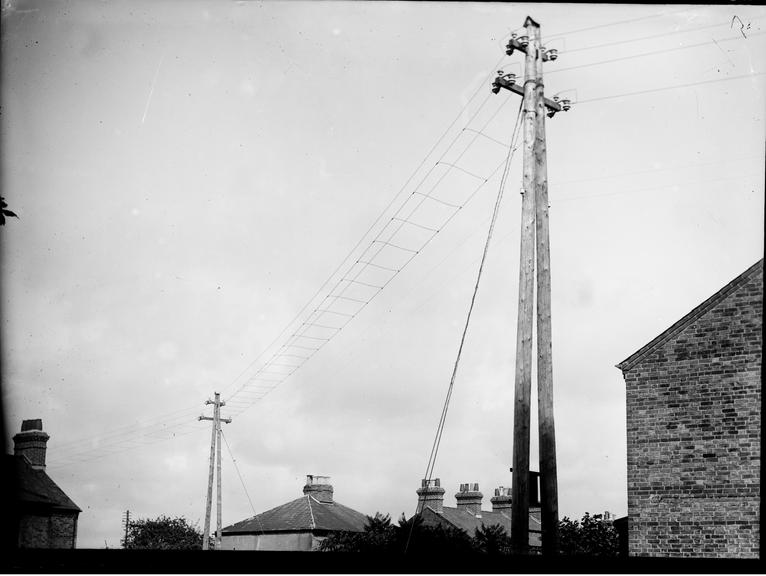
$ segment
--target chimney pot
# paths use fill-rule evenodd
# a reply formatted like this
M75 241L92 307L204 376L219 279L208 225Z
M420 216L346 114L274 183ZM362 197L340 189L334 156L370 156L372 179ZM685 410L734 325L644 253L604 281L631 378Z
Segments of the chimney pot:
M499 511L510 510L512 507L512 489L501 486L494 490L494 497L491 498L492 510L495 511Z
M49 435L43 431L41 418L40 419L24 420L21 426L21 431L13 436L14 446L14 455L26 457L34 469L39 469L44 470L46 466L46 452Z
M418 496L417 513L419 513L427 506L436 512L441 514L443 510L443 497L445 490L440 485L440 478L429 480L424 478L421 483L421 487L416 492Z
M481 507L483 495L479 490L479 486L478 483L467 483L465 484L461 484L459 492L455 496L457 503L457 508L460 510L465 510L476 516L481 515Z
M330 476L307 475L306 483L303 488L303 495L310 495L320 502L327 503L333 503L333 488L330 482Z

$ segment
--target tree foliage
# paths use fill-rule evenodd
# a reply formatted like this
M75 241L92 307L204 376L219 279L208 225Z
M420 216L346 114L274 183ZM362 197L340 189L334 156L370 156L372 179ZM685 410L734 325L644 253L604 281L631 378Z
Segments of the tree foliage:
M421 516L415 516L407 520L403 514L397 525L392 524L389 516L376 513L374 517L368 516L364 532L339 532L326 537L319 547L319 551L385 553L403 553L406 549L409 554L477 553L491 555L511 555L511 537L502 525L483 525L476 529L473 536L464 531L453 527L425 526ZM602 515L590 516L587 512L581 521L573 521L565 517L560 523L561 554L571 556L617 557L619 548L617 532L611 522L603 520Z
M604 520L601 514L591 516L586 512L580 521L573 521L566 517L560 522L560 546L562 555L573 556L617 557L619 553L619 539L617 531L611 522Z
M123 548L138 549L178 549L183 550L202 549L202 532L196 525L192 525L184 517L170 518L164 515L154 519L141 519L130 523L127 534L127 538L123 539Z
M366 524L363 532L338 532L327 537L319 547L319 551L333 551L379 553L400 553L419 554L442 553L469 553L477 551L474 539L465 531L453 527L425 526L420 516L415 516L409 519L402 515L397 524L392 524L389 516L376 513L374 517L368 516Z
M504 527L500 525L497 524L489 526L482 526L476 529L474 537L474 544L477 550L484 553L492 555L503 554L510 554L511 550L511 540Z

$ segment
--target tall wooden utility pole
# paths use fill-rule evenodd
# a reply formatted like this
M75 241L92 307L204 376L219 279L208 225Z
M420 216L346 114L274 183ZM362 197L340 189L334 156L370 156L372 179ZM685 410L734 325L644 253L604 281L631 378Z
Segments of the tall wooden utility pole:
M217 461L217 527L214 547L219 550L221 542L221 524L222 520L221 495L221 422L231 423L231 419L220 417L220 408L226 404L220 400L220 393L214 392L214 400L206 400L205 405L213 404L213 417L199 416L198 420L211 420L213 423L212 427L208 484L204 530L202 547L204 551L209 549L209 543L214 467Z
M528 483L529 462L532 341L534 302L535 169L534 154L536 119L535 60L537 52L535 29L539 27L530 17L525 23L529 43L525 62L523 114L523 176L521 236L515 382L512 499L512 516L511 537L513 550L517 553L525 553L528 547L529 488Z
M552 367L551 291L547 167L545 128L545 115L542 50L536 59L537 71L536 101L535 172L537 285L537 346L538 362L537 366L540 488L542 537L542 548L545 555L557 554L559 550L559 534L557 472L553 402ZM536 31L537 37L537 46L541 46L539 26Z
M511 544L515 553L528 553L529 493L530 407L534 291L535 251L537 258L538 411L543 547L543 554L556 554L558 550L558 520L557 483L552 384L550 267L545 123L546 109L548 117L571 107L568 100L550 100L544 97L541 62L556 59L557 53L552 49L547 51L541 46L540 25L528 16L525 22L526 35L519 37L513 34L506 48L510 56L515 50L526 53L523 89L515 83L515 75L499 72L492 86L495 94L502 88L523 96L523 116L524 138L520 280L517 334L514 422Z

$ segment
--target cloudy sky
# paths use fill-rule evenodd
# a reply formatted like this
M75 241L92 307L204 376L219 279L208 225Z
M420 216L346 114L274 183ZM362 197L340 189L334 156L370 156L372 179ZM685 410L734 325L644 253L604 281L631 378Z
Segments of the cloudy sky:
M337 501L367 513L412 514L461 335L518 105L516 94L489 92L496 69L522 74L521 56L504 57L504 44L529 14L541 24L544 43L561 54L545 66L545 92L574 100L572 110L548 121L555 408L561 516L627 511L624 382L616 365L763 256L765 75L764 9L756 6L672 6L347 2L78 1L57 3L5 0L2 9L2 195L20 218L8 220L2 234L2 391L9 441L23 419L42 418L49 440L49 473L80 507L79 547L119 546L124 511L135 517L182 515L203 525L210 423L195 420L215 390L228 399L223 456L223 521L230 524L300 496L306 473L331 475ZM460 483L479 482L487 508L494 487L510 486L519 245L521 154L514 156L453 395L436 469L450 506ZM361 272L383 290L344 291L344 278L364 279L355 260L374 263ZM330 294L362 301L344 312ZM419 203L426 193L462 209L432 200Z

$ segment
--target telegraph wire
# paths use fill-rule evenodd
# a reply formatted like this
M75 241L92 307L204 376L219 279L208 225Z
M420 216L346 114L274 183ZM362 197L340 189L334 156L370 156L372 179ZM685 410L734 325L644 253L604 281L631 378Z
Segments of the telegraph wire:
M340 269L363 242L364 238L373 230L383 216L401 195L424 164L458 121L466 109L476 97L487 82L491 79L495 69L505 57L501 57L493 67L491 71L444 131L418 165L404 184L356 244L349 252L316 292L277 336L234 380L226 389L228 389L251 368L271 347L275 345L293 323L303 314L310 304L322 291ZM476 113L486 104L488 96L482 103Z
M252 511L259 525L261 533L263 533L263 529L252 501L243 478L236 460L231 449L227 439L225 435L221 429L221 435L227 448L228 452L240 481Z
M674 30L667 32L641 37L614 41L590 46L564 50L559 50L559 55L568 54L594 49L609 47L629 43L648 40L652 40L668 36L696 32L726 26L728 23L717 23L695 28ZM749 20L752 22L760 19L760 18Z
M295 322L327 284L348 259L351 254L361 245L364 239L379 221L383 214L387 211L406 188L429 157L444 139L446 135L452 128L465 110L478 94L482 87L480 84L477 90L466 104L461 111L433 146L429 152L424 158L397 195L392 200L378 219L373 224L348 255L312 298L296 316L267 348L252 361L244 371L238 375L229 387L233 385L278 341L291 324ZM730 80L740 79L763 75L763 73L753 73L740 76L690 83L674 86L670 86L633 92L593 98L580 101L577 104L581 104L648 93L694 86ZM119 439L120 437L134 434L133 430L140 431L143 425L134 425L125 426L108 433L104 436L98 438L99 441ZM161 431L147 432L140 434L143 437L158 433L165 434L170 432L169 428ZM301 347L312 352L306 359L307 360L313 356L324 344L316 348ZM195 407L171 412L170 414L181 412L186 412L191 413L196 411ZM682 46L671 50L696 47L709 44L709 42L690 46ZM576 68L607 63L612 61L604 61L580 66ZM646 53L627 57L628 58L635 58L653 54L654 53ZM94 449L98 451L108 451L108 445ZM166 418L166 416L161 415L150 420L150 422ZM486 102L486 99L472 117L473 120ZM74 441L64 443L68 445L81 444L82 441ZM572 68L554 70L548 73L553 73L566 70L571 70ZM333 298L338 299L348 298L341 295L333 295ZM611 23L591 28L597 28L621 23ZM302 348L298 345L292 344L287 348ZM738 36L735 38L731 38L719 41L721 42L741 38ZM93 449L78 452L77 454L93 451ZM750 34L753 36L763 34L763 32ZM496 68L503 59L503 56L495 66ZM281 383L285 379L278 381L268 381ZM463 131L473 131L470 129L464 128ZM279 350L284 350L286 346L282 346ZM192 433L197 430L192 430L186 434ZM655 16L661 16L666 14L659 14ZM483 132L481 136L486 136Z
M442 142L480 92L493 76L494 72L504 57L500 57L490 71L442 134L438 138L402 187L342 261L304 306L276 337L231 383L225 390L229 389L251 369L279 340L284 334L300 317L312 302L322 291L362 243L369 233L380 221L383 216L401 195L429 158ZM147 421L152 427L162 422L166 425L161 432L141 433L141 429L148 425L143 423L126 425L110 431L95 439L101 442L121 444L127 442L137 443L136 436L142 437L156 433L170 433L173 428L193 426L182 422L173 426L168 426L168 421L185 420L191 414L197 411L197 408L191 407L159 415ZM287 348L294 348L309 351L309 356L305 357L304 362L312 357L324 346L325 342L320 346L313 348L292 343L288 346L283 345L277 351L276 358ZM99 452L106 452L110 449L108 444L97 448L90 447L75 451L74 456ZM489 100L488 94L468 121L472 122ZM86 439L68 441L66 445L82 447ZM281 384L286 378L279 380L252 378L274 383L276 385ZM265 392L261 392L255 400L259 400L276 386L267 387ZM454 137L450 149L462 133L462 131ZM228 401L237 404L242 403L232 397ZM168 420L168 416L180 413L176 418ZM352 301L350 297L338 296L338 298ZM194 429L181 435L194 433L198 428ZM252 384L245 384L249 387L258 387ZM134 437L123 441L122 437ZM136 448L146 444L141 442ZM244 406L253 405L251 401ZM250 393L242 389L243 394ZM53 460L65 460L64 457ZM120 448L122 453L127 448Z
M349 258L363 242L369 233L381 219L388 210L401 195L428 158L443 140L446 135L459 119L468 106L474 99L484 85L492 76L493 72L490 72L483 83L479 85L477 89L455 118L447 129L440 137L412 174L405 184L396 195L383 210L375 221L360 239L352 250L347 255L314 295L303 307L296 316L282 331L272 343L260 353L256 359L226 388L228 389L258 361L284 334L289 328L305 311L311 303L323 290L331 280L348 260ZM468 121L469 125L482 109L489 99L489 93ZM450 150L460 136L461 132L454 137L447 150ZM502 59L501 57L493 68L496 68L498 64ZM236 395L237 391L232 394ZM243 386L247 386L246 382Z
M164 415L116 428L98 437L97 440L102 440L121 436L128 433L133 433L137 429L156 425L167 420L186 419L189 413L195 412L196 408L185 408L169 412ZM88 436L86 439L72 440L56 444L56 451L67 450L73 446L80 446L89 439L94 439Z
M657 187L641 188L632 190L586 196L582 196L556 199L556 203L580 200L584 200L606 196L629 194L662 190L684 185L690 185L704 183L715 183L732 180L742 180L750 177L759 175L758 171L753 173L716 179L687 180L673 184L669 184ZM461 267L459 271L450 276L435 290L417 304L412 310L413 312L419 309L423 306L435 296L451 285L455 279L466 274L479 259L478 257L471 260ZM511 230L497 240L496 244L498 245L507 241L517 230ZM455 250L462 246L465 242L477 233L472 231ZM442 265L447 258L434 267L434 269ZM555 188L552 184L551 191Z
M606 180L608 179L621 178L658 172L699 168L703 166L709 166L734 162L739 162L763 157L757 154L752 154L723 160L719 160L708 162L700 162L690 163L662 168L656 168L645 170L607 175L599 177L571 180L557 182L553 180L549 180L550 188L555 188L566 185Z
M666 184L661 186L644 188L629 190L623 190L598 194L585 195L560 198L557 202L565 202L577 200L585 200L593 198L599 198L618 195L632 194L638 192L645 192L663 190L680 186L680 184L688 185L689 184L700 184L715 183L724 181L744 179L761 174L763 173L753 172L752 173L742 174L735 176L730 176L722 178L711 179L705 178L697 180L680 182L682 183Z
M356 261L336 284L308 317L306 322L289 338L285 347L289 348L298 338L306 337L306 326L314 316L318 318L324 313L335 311L329 310L337 300L336 296L344 296L352 283L362 283L359 278L373 260L382 252L386 245L393 245L390 241L401 230L405 223L415 223L410 220L414 214L426 200L425 196L409 213L405 218L398 218L399 226L389 235L387 240L379 241L390 224L395 220L407 204L407 200L402 203L392 219L387 222ZM411 250L412 256L381 286L372 286L378 290L368 298L354 314L348 315L348 320L338 327L336 334L347 325L349 321L364 309L374 297L392 281L396 275L408 265L416 255L432 241L438 230L415 250ZM450 171L454 168L480 135L477 133L447 170L431 189L431 193L436 189ZM348 276L355 267L375 243L381 244L379 249L367 261L368 263L362 266L352 278ZM440 159L419 183L418 187L422 186L428 176L451 150L463 131L461 131L442 154ZM484 124L479 132L483 131L508 101L504 100L501 104ZM484 179L463 204L470 200L488 179ZM462 207L461 204L447 220L448 223ZM478 109L467 123L471 124L478 114ZM344 280L348 283L341 288L339 293L335 292ZM332 300L325 309L319 307L328 300ZM256 375L269 365L273 357L259 370ZM240 390L246 388L248 383L241 385ZM410 198L418 191L410 193ZM447 223L445 221L440 229ZM402 248L395 245L394 248ZM238 393L234 392L233 397Z
M598 25L595 25L583 28L555 34L546 37L546 41L583 32L619 25L641 21L664 16L672 16L687 12L690 10L686 8L672 12L662 12L630 19L620 21L610 22Z
M456 358L440 422L429 461L430 466L427 470L426 479L431 478L437 457L450 400L454 386L455 379L472 313L492 235L497 218L511 162L516 146L512 145L508 150L505 169L502 176L497 197L491 219L488 233L481 259L474 289ZM517 139L523 105L523 99L519 106L516 123L511 141L515 144Z
M702 47L703 46L713 46L717 43L721 43L738 40L745 40L741 35L713 41L713 40L671 48L667 48L659 50L621 57L563 68L558 68L547 72L547 75L605 64L617 62L654 55L661 55L680 50ZM766 31L752 33L747 37L749 38L766 34Z
M513 133L498 191L484 248L481 259L474 288L462 334L447 393L429 458L425 476L426 482L425 488L429 488L443 432L450 401L453 390L457 372L460 361L482 274L503 194L504 189L512 158L516 148L515 144L518 136L518 129L521 123L521 114L524 102L522 98L519 106ZM413 517L404 551L406 553L410 543L415 524L417 513Z
M668 90L684 88L721 82L755 77L764 75L766 72L751 72L751 73L743 75L708 80L677 85L644 90L625 93L587 99L576 102L579 105L594 102L637 95L640 95Z
M432 196L432 192L439 186L449 172L453 169L454 165L457 165L479 136L479 133L483 131L506 104L508 100L504 100L493 114L477 132L469 143L458 156L451 165L448 165L448 169L437 181L429 191L428 195L424 195L421 200L410 212L404 219L409 220L417 210L421 207L428 197ZM389 237L389 240L399 232L403 226L403 222ZM399 214L406 204L406 201L397 211L395 215ZM442 158L451 151L451 146L443 153ZM430 169L433 170L442 161L441 159ZM382 247L373 257L373 259L379 255L382 251ZM461 209L462 205L456 208L455 213ZM357 274L357 278L362 274L361 269ZM421 186L425 181L425 177L420 184ZM414 191L411 196L415 194Z
M140 442L135 437L142 438L153 434L168 433L178 425L192 426L186 422L194 410L188 409L173 417L166 416L153 419L158 421L148 424L135 424L121 431L108 433L98 438L91 438L99 443L106 442L106 446L96 446L88 445L88 439L67 442L56 447L56 453L51 455L50 461L52 466L57 462L63 461L81 454L97 451L102 451L107 449L109 445L121 444L127 442Z

